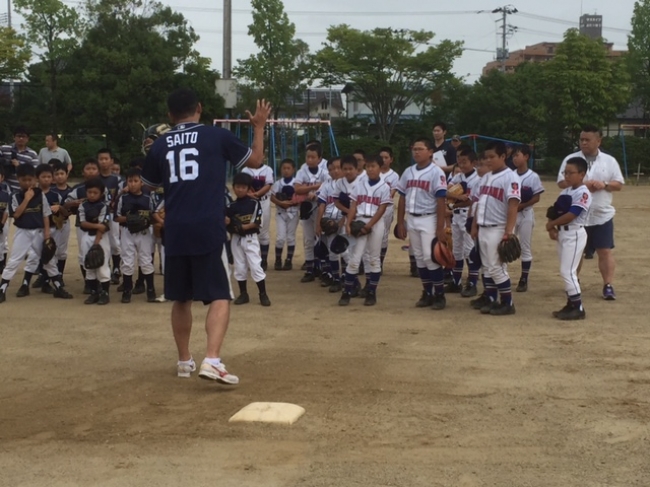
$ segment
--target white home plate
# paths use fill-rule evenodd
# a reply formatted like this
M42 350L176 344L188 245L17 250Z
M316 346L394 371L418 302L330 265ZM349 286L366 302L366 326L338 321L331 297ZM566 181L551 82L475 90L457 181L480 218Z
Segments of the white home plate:
M254 402L244 407L229 419L229 422L259 422L292 425L305 413L305 409L297 405L288 403L260 402Z

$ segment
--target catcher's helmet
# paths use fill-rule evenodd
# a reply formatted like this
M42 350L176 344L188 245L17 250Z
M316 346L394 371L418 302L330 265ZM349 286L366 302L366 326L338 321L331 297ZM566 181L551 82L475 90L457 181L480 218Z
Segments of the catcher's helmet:
M152 125L145 129L143 134L142 141L142 152L146 155L150 147L156 139L167 132L171 130L171 126L165 123L161 123Z

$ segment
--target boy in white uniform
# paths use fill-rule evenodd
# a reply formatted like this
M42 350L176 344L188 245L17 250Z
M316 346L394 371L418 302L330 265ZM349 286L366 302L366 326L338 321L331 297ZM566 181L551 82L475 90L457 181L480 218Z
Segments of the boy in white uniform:
M331 179L322 185L318 193L318 207L316 221L316 233L326 245L328 250L328 262L329 274L322 276L322 287L329 287L330 292L341 292L341 272L339 255L333 253L330 249L331 241L338 235L342 222L343 214L336 206L337 189L338 181L342 176L340 164L341 159L337 157L328 161L327 168ZM334 220L337 225L337 231L330 234L323 234L322 219Z
M251 196L259 201L262 208L262 221L258 237L260 244L262 265L262 269L266 272L268 265L268 256L270 245L270 236L271 202L269 193L274 183L274 177L273 170L265 164L258 168L245 167L242 172L251 175L253 179Z
M580 283L577 276L577 272L587 240L587 234L584 227L591 202L591 194L583 182L588 168L586 160L580 157L574 157L566 161L564 173L568 187L562 190L554 206L550 208L547 213L548 221L546 227L551 239L557 241L557 250L560 262L560 272L565 284L565 290L568 298L566 306L562 309L553 313L554 317L560 320L577 320L584 319L586 315L582 304Z
M393 200L397 190L397 186L399 182L399 175L391 168L394 158L392 148L388 147L384 147L380 149L379 154L383 161L380 178L388 184L390 191L391 200ZM394 217L394 205L388 205L384 214L384 234L382 240L381 256L382 270L383 272L383 267L388 248L388 242L392 224Z
M295 170L295 162L291 159L284 159L281 163L280 169L282 177L273 184L271 191L271 202L275 204L277 210L276 217L275 265L273 269L287 271L292 269L292 261L295 250L296 236L296 232L299 221L298 203L294 199L296 180L294 176ZM283 266L282 257L285 241L287 245L287 256Z

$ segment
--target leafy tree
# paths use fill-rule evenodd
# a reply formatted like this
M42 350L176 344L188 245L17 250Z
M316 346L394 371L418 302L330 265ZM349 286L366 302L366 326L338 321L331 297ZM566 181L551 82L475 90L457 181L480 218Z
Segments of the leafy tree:
M633 94L640 99L646 114L650 111L650 0L642 0L635 2L632 20L632 32L628 39L628 52L626 60L628 71L631 77Z
M361 31L344 24L329 27L327 41L322 49L315 54L314 59L318 76L324 85L349 84L353 87L354 100L369 107L377 124L382 140L390 141L401 114L408 105L418 101L422 103L432 93L454 79L451 70L454 60L462 54L462 43L444 40L435 46L430 44L434 36L432 32L378 28L371 31Z
M554 131L557 137L561 134L570 134L572 142L577 140L581 127L586 124L605 126L630 101L630 90L629 79L622 63L608 60L606 50L601 40L593 40L579 33L577 29L570 29L565 34L563 42L558 45L555 57L546 64L544 71L544 79L546 90L550 94L548 108L550 128L549 136Z
M298 93L306 89L309 70L308 56L309 48L305 42L295 38L295 24L290 22L281 0L252 0L253 14L253 23L248 26L248 32L259 49L258 53L237 61L238 65L234 70L235 75L244 79L244 84L257 91L257 96L270 100L274 107L276 118L280 111L289 107L289 100Z
M22 77L26 66L30 58L30 50L25 46L25 42L24 38L17 34L14 29L0 26L0 80L16 79Z
M31 44L41 49L39 57L43 66L42 74L44 78L42 82L48 86L50 92L45 95L49 101L50 120L52 129L57 130L57 102L58 76L67 60L78 46L78 39L81 35L83 27L78 11L59 0L14 0L17 11L24 17L25 21L22 26L25 30L27 38Z

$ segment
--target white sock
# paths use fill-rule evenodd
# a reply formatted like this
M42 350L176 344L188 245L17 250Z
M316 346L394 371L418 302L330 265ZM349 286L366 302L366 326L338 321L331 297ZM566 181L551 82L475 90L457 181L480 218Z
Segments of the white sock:
M194 364L194 362L193 358L191 358L187 361L178 361L178 365L190 365Z
M208 358L206 357L204 361L215 367L219 365L221 362L220 358Z

